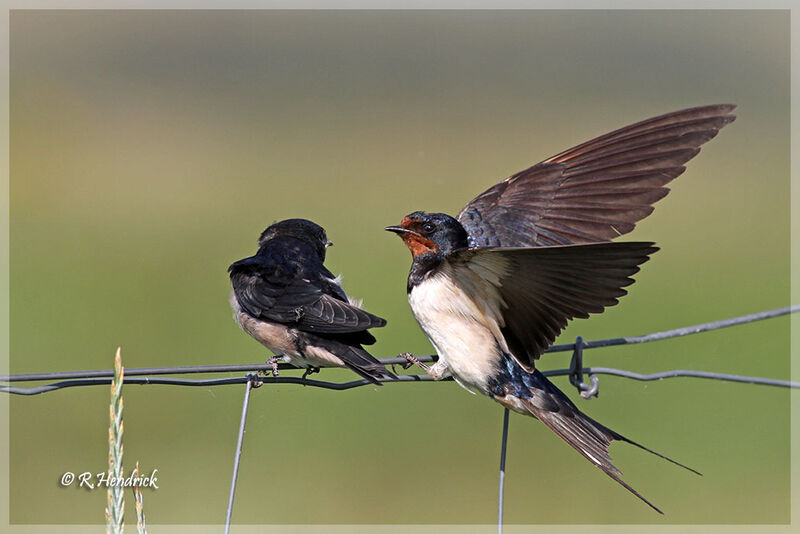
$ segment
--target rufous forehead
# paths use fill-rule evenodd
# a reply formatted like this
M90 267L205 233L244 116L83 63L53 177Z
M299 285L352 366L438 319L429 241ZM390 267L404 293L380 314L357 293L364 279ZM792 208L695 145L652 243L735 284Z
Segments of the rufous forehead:
M401 224L402 228L408 228L413 225L422 222L418 219L407 216L402 219Z

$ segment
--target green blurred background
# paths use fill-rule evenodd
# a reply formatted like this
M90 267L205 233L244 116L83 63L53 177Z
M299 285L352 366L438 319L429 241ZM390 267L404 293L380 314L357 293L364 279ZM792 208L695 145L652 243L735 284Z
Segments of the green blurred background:
M262 228L285 217L307 217L323 225L335 244L327 263L369 310L389 319L372 352L377 356L433 351L410 314L404 294L409 251L382 228L416 209L456 213L468 200L507 175L596 135L663 112L709 103L736 103L738 119L702 150L657 209L627 238L656 241L662 249L645 267L620 307L569 327L560 342L640 334L785 306L789 295L789 12L743 11L610 12L592 11L457 12L165 12L16 11L11 13L11 373L110 368L115 347L122 346L125 367L261 362L269 355L231 321L226 267L253 252ZM233 521L248 524L490 524L495 517L501 407L449 383L424 383L332 392L294 386L264 387L253 392ZM643 383L603 376L599 400L580 400L565 378L554 379L589 414L616 430L705 473L702 479L624 444L611 449L627 481L667 512L659 517L532 419L511 416L505 512L507 523L777 524L790 522L789 393L781 389L690 379ZM188 388L129 385L125 390L125 468L159 469L160 490L144 492L149 523L211 524L223 522L244 387ZM107 456L108 387L90 387L10 400L10 522L21 524L102 523L105 492L59 487L61 473L104 470ZM789 378L789 319L783 318L717 332L652 344L589 351L586 363L649 372L681 368ZM544 356L540 368L563 368L569 354ZM348 371L324 370L322 379L347 380Z

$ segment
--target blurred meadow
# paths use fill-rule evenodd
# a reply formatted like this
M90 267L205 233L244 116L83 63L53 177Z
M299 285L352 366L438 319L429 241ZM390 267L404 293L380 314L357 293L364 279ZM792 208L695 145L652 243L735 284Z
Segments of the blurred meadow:
M261 363L269 354L232 322L226 266L254 252L258 234L274 220L305 216L323 225L334 243L326 263L368 310L389 319L372 351L378 357L433 351L408 309L404 287L411 255L384 227L417 209L456 213L467 201L506 176L580 142L638 120L689 106L735 102L738 119L707 144L648 218L623 239L656 241L661 248L616 308L570 326L558 341L637 335L789 305L789 17L786 11L520 11L516 12L114 11L15 11L11 13L10 143L11 373L110 368L118 345L126 367ZM495 519L501 407L450 382L365 387L340 393L296 386L263 387L253 391L234 513L235 524L491 524ZM659 517L532 419L511 415L505 511L508 524L784 524L790 521L789 392L783 389L691 379L644 383L601 375L599 399L582 400L564 377L553 379L583 410L607 426L704 473L699 477L622 443L610 450L626 481L666 512ZM216 524L224 519L243 391L241 386L198 388L128 385L125 389L125 469L139 461L144 472L158 468L160 489L144 491L150 524ZM101 524L106 492L63 488L58 482L63 472L102 471L107 463L108 388L97 386L10 399L11 524ZM587 351L585 363L648 372L684 368L789 379L789 319L783 318L659 343ZM543 370L568 366L569 353L542 357ZM321 379L348 380L347 370L322 370Z

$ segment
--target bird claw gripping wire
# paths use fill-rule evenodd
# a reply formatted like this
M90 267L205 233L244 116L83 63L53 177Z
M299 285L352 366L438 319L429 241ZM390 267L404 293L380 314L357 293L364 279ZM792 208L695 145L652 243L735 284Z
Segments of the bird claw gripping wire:
M301 378L304 379L308 376L315 373L319 373L320 371L320 367L309 367L307 368L306 368Z
M413 354L409 353L402 353L398 355L398 357L407 359L407 362L400 365L405 370L406 370L413 366L418 366L427 372L431 369L426 365L419 361Z
M582 337L578 336L576 339L573 354L570 365L569 376L570 383L577 388L581 397L588 399L592 397L598 397L599 393L599 380L597 376L593 374L589 374L589 380L592 384L588 384L583 381L583 351L584 343Z
M271 371L263 370L259 370L259 375L263 376L267 376L271 372L272 376L275 377L279 376L278 363L283 361L283 358L279 356L274 356L266 361L266 364L271 366Z

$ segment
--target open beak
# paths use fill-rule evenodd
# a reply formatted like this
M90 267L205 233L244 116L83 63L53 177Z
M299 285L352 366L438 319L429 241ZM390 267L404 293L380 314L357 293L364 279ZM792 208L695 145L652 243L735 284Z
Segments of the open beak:
M387 226L384 230L392 232L400 235L405 233L414 235L419 237L423 237L416 232L404 227L395 225L396 226Z

